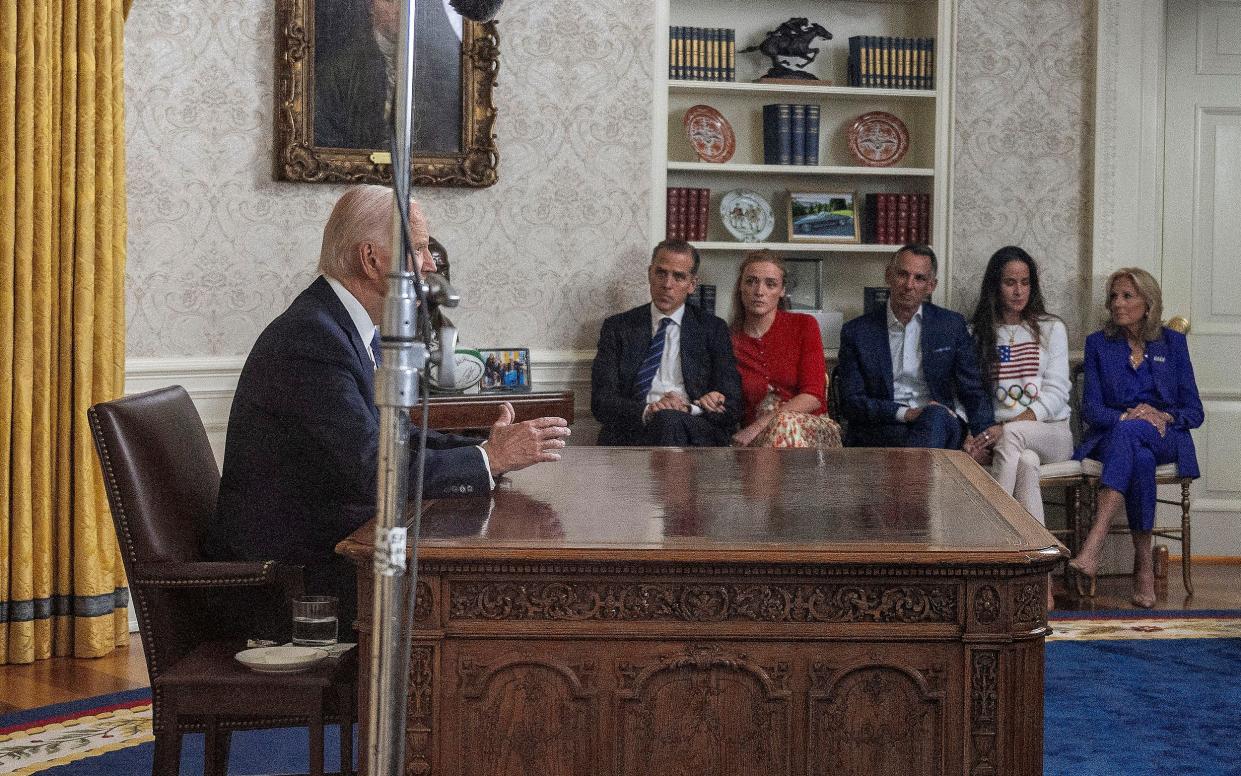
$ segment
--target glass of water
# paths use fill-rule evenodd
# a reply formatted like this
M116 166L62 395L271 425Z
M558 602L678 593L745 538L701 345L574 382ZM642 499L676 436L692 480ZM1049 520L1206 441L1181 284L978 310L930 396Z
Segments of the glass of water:
M337 613L337 598L330 596L301 596L293 600L293 618L292 643L301 646L331 646L337 643L338 622Z

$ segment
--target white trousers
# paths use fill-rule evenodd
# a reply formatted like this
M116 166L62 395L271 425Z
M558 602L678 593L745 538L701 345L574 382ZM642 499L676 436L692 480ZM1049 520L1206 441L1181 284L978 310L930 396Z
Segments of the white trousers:
M1000 485L1025 507L1040 523L1046 525L1041 490L1039 484L1039 465L1067 461L1072 457L1073 445L1069 420L1051 422L1029 421L1016 421L1003 424L1003 433L993 449L992 475Z

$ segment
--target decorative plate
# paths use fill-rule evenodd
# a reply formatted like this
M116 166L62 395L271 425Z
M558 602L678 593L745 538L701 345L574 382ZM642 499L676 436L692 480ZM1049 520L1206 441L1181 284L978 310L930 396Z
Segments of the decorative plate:
M294 673L310 669L328 656L328 652L319 648L295 646L276 646L243 650L235 655L235 659L250 669L262 673Z
M775 221L771 206L761 195L749 190L737 189L725 193L721 199L720 212L723 224L732 236L743 242L759 242L766 239L772 232Z
M903 122L892 114L880 111L865 113L856 118L848 128L848 144L853 156L862 164L868 166L890 166L900 161L908 150L909 142L909 133Z
M736 141L734 133L728 121L716 109L702 104L693 106L686 111L683 122L691 143L700 159L707 162L718 163L727 162L734 154Z
M484 373L484 363L480 353L476 349L458 348L454 354L454 385L446 386L440 384L440 371L438 367L428 371L432 389L439 392L461 392L476 386L481 380Z

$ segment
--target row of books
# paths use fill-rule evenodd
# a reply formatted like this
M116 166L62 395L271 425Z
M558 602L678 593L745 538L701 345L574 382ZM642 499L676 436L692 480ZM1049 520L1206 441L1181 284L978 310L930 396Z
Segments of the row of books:
M669 47L669 80L735 81L735 31L731 29L674 26L670 28Z
M934 89L934 38L905 38L874 36L854 36L849 39L848 74L848 86L905 89Z
M916 193L871 193L865 195L862 223L862 240L866 243L890 245L902 245L908 243L930 244L931 238L930 194Z
M688 296L686 301L690 304L697 306L701 309L710 314L715 314L716 304L716 286L709 284L700 284L696 287L695 291Z
M769 104L763 106L764 164L799 165L817 165L819 161L820 105L815 104Z
M710 204L710 189L704 188L668 187L666 205L666 238L695 241L707 239L708 215Z

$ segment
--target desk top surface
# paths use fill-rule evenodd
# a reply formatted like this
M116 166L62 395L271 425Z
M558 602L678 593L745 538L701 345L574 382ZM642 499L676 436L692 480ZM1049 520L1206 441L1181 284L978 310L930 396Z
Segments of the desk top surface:
M880 563L1022 563L1059 557L1062 547L964 453L943 451L858 449L824 451L802 450L611 448L568 447L559 463L538 465L506 476L490 497L436 500L425 507L418 552L423 560L622 560L781 563L837 562ZM369 523L339 545L338 550L358 560L370 556L373 529Z

